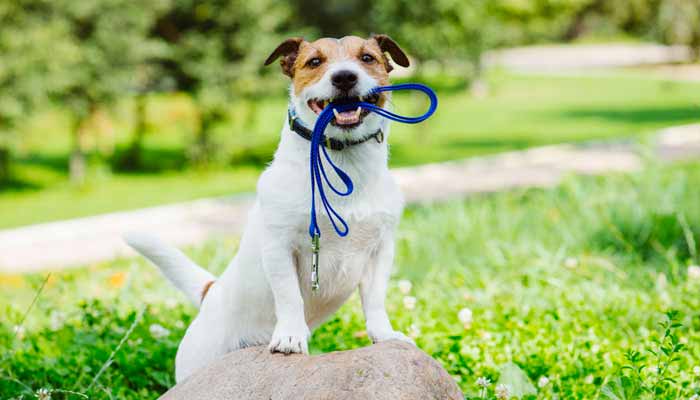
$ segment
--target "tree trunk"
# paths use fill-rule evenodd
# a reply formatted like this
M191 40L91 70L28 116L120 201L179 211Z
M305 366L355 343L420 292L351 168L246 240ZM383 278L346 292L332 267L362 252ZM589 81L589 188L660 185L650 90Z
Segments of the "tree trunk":
M0 146L0 183L7 182L10 178L10 169L11 153L9 147Z
M579 37L585 33L586 26L585 23L590 14L601 11L605 4L604 0L594 0L589 3L576 12L571 21L562 38L565 41L571 41Z
M202 166L211 162L214 157L215 147L211 139L211 132L218 122L222 120L224 116L223 112L217 110L212 111L204 111L200 119L200 126L198 134L193 147L190 152L190 158L193 163Z
M146 131L146 120L147 100L146 96L142 95L136 97L134 107L135 123L132 140L124 154L117 161L117 169L121 170L132 171L140 170L144 167L143 160L143 142Z
M70 179L73 184L80 185L84 184L86 173L86 159L84 151L83 139L84 133L84 118L75 123L73 131L73 138L72 149L69 162L69 171Z
M470 91L472 95L476 98L484 98L488 96L488 92L489 90L487 81L484 78L484 71L482 59L480 55L477 55L473 61L474 69L473 79L470 85Z
M210 140L210 131L211 123L210 118L207 114L203 114L200 120L199 132L198 133L190 153L190 158L193 164L201 166L207 164L209 160L210 146L209 144Z

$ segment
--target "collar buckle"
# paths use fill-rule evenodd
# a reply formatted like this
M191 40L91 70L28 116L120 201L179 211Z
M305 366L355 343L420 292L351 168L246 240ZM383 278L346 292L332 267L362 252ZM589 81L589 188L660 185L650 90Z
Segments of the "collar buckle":
M374 136L377 143L383 143L384 139L384 134L382 129L380 128L378 132Z

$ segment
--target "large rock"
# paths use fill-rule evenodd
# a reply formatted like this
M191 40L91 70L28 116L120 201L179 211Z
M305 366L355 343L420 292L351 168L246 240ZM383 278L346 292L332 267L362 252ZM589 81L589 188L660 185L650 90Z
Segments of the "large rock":
M232 352L177 385L160 398L170 400L229 400L280 400L284 399L301 400L359 399L374 400L405 400L456 399L460 400L464 398L451 376L433 359L412 345L396 341L390 341L354 350L329 353L315 356L270 354L266 347L254 347Z

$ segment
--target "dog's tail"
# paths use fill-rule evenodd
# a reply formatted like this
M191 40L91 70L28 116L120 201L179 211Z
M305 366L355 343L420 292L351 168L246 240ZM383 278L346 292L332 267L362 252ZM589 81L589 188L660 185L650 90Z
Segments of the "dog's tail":
M170 282L184 293L195 305L199 306L211 285L216 279L213 275L196 264L178 249L165 243L153 235L142 233L129 233L124 236L125 241L132 247L156 265Z

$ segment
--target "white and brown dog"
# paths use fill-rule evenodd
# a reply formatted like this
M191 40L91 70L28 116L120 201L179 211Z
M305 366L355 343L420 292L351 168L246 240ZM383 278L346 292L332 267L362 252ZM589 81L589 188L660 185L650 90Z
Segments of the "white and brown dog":
M292 79L289 106L297 118L286 118L274 160L259 179L255 204L250 212L238 253L218 279L188 259L179 251L148 235L130 233L126 238L128 243L158 266L167 278L196 304L201 304L199 313L187 330L176 357L176 378L178 382L225 353L247 346L269 344L270 351L286 353L306 353L310 331L337 310L358 287L366 320L367 333L374 343L394 339L412 342L405 335L393 329L385 308L385 297L394 255L394 235L403 207L402 195L387 166L388 121L363 109L338 114L325 133L333 142L326 142L335 163L353 178L356 189L351 196L331 199L351 227L348 236L338 238L321 210L318 215L322 233L320 259L320 290L311 291L311 252L308 232L310 193L308 129L313 128L318 115L329 101L348 102L364 100L386 107L390 94L370 95L371 88L387 84L392 67L387 55L400 66L409 66L408 58L396 43L383 34L366 39L358 37L326 38L311 42L298 38L286 40L275 49L264 64L268 65L280 57L283 72Z

